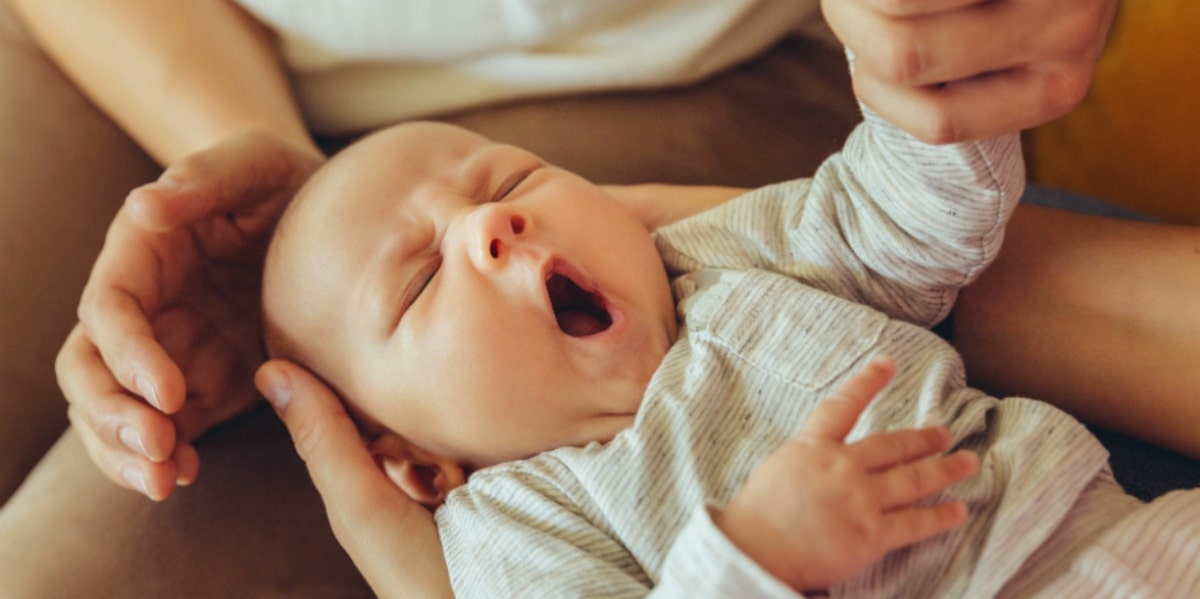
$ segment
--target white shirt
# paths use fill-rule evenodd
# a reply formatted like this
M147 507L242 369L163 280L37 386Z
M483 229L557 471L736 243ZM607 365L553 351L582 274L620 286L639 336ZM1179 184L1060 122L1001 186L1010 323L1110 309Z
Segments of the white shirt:
M670 86L696 81L758 54L799 27L820 28L819 1L813 0L237 0L245 8L277 32L283 58L292 73L298 98L311 127L321 133L346 133L487 104L530 97L603 90Z

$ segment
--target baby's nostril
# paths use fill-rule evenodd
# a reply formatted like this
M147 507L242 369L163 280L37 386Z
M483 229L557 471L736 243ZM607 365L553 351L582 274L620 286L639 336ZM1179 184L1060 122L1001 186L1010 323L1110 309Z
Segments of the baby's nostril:
M525 227L525 223L522 217L515 215L511 217L510 224L512 230L514 234L521 234Z
M489 250L492 258L498 258L500 254L501 246L501 242L497 239L493 239L490 244Z

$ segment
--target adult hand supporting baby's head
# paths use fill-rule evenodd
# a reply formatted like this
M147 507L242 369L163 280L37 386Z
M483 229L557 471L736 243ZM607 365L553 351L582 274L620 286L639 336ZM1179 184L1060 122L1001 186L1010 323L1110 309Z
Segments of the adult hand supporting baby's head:
M262 360L259 295L263 251L275 223L295 192L324 159L315 149L298 145L270 132L253 131L231 136L171 166L158 181L134 190L114 219L77 309L81 322L62 347L56 365L59 385L71 407L69 414L92 459L110 480L158 500L169 496L177 483L188 484L197 476L200 458L190 443L199 434L258 402L250 376Z
M1118 2L1111 0L822 0L824 16L841 41L855 53L854 85L857 96L880 115L926 142L943 143L981 139L1038 125L1064 115L1080 103L1088 89Z
M296 364L282 360L271 360L259 369L255 379L256 385L286 425L324 503L334 533L372 588L380 597L453 597L436 527L431 513L403 492L381 471L338 397L315 376Z

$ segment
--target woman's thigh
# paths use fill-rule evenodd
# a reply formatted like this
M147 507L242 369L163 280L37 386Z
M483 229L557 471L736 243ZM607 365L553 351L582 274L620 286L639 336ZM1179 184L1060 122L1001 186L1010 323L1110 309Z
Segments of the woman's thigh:
M100 247L107 225L129 189L156 176L157 168L134 143L87 101L37 48L11 14L6 3L0 2L0 141L0 282L0 441L0 505L66 427L66 405L57 389L53 369L54 356L75 321L75 307L90 266Z

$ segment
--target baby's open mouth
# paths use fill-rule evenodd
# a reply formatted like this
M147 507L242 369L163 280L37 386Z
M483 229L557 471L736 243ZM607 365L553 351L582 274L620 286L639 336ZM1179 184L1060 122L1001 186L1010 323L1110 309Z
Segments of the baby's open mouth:
M612 318L605 306L603 298L598 294L584 289L571 278L554 269L546 280L546 287L558 326L566 334L575 337L585 337L605 331L612 325Z

